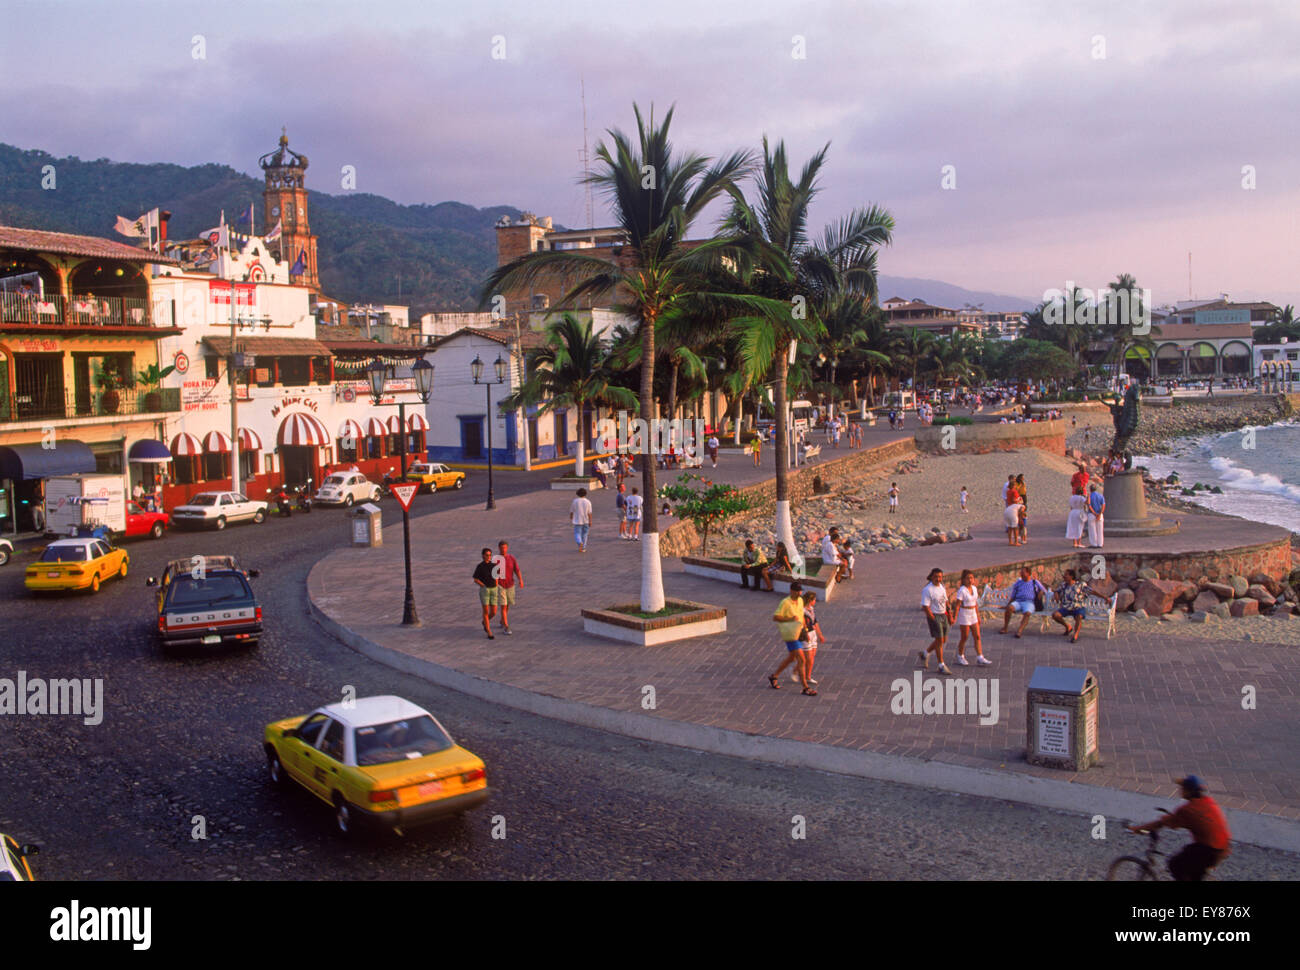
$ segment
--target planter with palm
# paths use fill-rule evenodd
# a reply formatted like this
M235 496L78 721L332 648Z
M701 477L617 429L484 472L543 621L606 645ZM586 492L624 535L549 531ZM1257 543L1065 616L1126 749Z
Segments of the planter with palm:
M727 225L733 236L746 242L746 252L756 257L741 264L742 275L759 295L783 301L786 312L779 317L744 317L732 322L741 337L741 347L752 380L766 375L773 388L776 422L776 533L789 549L797 549L793 536L788 483L787 375L796 341L818 341L826 331L816 311L836 290L850 290L872 301L876 296L876 250L892 240L893 217L877 205L856 210L825 230L819 243L810 242L807 231L808 209L818 190L818 180L829 146L816 153L804 166L797 181L791 178L784 144L779 141L773 150L763 137L763 164L754 179L754 200L752 204L736 189Z
M151 364L137 375L137 381L147 389L144 398L144 408L146 412L153 413L160 410L162 402L160 388L161 381L175 371L175 365L170 365L162 369L156 364Z
M737 251L733 240L711 239L689 248L683 245L688 232L709 204L731 188L750 163L749 153L737 152L717 161L693 153L677 156L669 139L672 109L657 126L652 109L648 120L634 104L637 127L634 140L616 128L608 131L609 143L600 142L595 153L596 170L584 180L604 191L626 240L618 263L570 250L545 250L528 254L492 272L480 296L485 306L499 293L563 279L576 281L557 303L562 306L580 297L614 296L614 307L633 321L640 342L640 415L648 424L654 417L655 337L661 319L689 315L702 293L704 274ZM640 608L646 612L658 612L664 605L656 504L650 501L644 509ZM642 461L643 494L647 497L657 494L654 461ZM733 297L737 308L759 309L757 302Z

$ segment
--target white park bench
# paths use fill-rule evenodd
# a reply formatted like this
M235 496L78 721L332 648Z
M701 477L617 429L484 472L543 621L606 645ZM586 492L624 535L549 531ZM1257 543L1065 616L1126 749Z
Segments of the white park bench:
M1116 631L1116 619L1118 592L1109 599L1090 594L1084 599L1085 620L1106 620L1107 626L1106 638L1110 639ZM995 589L986 584L977 603L977 611L1000 621L1009 602L1012 588ZM1046 632L1051 621L1051 616L1058 608L1053 591L1049 589L1045 598L1045 605L1042 611L1035 610L1029 615L1041 617L1040 632Z

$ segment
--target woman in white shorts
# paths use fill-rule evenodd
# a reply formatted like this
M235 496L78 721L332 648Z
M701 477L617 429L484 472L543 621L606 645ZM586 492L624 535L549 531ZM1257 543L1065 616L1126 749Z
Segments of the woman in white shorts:
M992 663L983 656L980 624L977 605L979 598L973 572L968 569L962 571L960 585L954 598L957 609L957 621L960 631L957 664L962 665L969 665L965 655L965 648L968 635L973 642L977 657L977 665L988 665Z

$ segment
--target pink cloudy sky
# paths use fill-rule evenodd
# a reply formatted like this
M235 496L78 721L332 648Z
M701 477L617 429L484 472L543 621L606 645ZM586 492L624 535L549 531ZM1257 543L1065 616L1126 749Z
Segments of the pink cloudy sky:
M1034 298L1069 279L1093 288L1129 271L1162 303L1188 296L1188 251L1193 253L1193 293L1300 303L1297 213L1300 209L1300 6L1287 2L880 3L780 2L543 3L221 2L203 7L157 2L11 2L0 39L2 140L26 148L120 161L221 162L251 173L286 124L294 147L311 156L310 187L338 193L341 166L356 165L359 188L407 203L511 204L577 227L585 223L583 190L576 185L583 137L579 82L585 80L591 144L610 126L631 127L631 102L678 107L673 130L677 144L712 154L757 144L762 134L785 139L799 162L827 141L833 143L814 225L869 201L886 205L897 218L896 244L882 258L882 271ZM940 188L945 165L956 166L956 190ZM1243 166L1254 166L1255 189L1243 189ZM505 59L491 57L496 36L504 37ZM792 57L795 35L804 39L805 58ZM193 58L195 35L202 36L206 58ZM598 197L596 223L608 220Z

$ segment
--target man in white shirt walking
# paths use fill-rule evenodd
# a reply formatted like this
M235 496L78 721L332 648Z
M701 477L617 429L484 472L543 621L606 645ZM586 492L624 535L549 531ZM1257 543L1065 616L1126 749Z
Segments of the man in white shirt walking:
M571 524L573 525L575 542L579 552L585 553L592 516L592 505L587 496L586 488L580 488L571 504L570 513Z
M630 495L625 498L627 517L628 533L627 538L633 541L639 541L643 504L643 498L639 495L637 487L633 487Z

